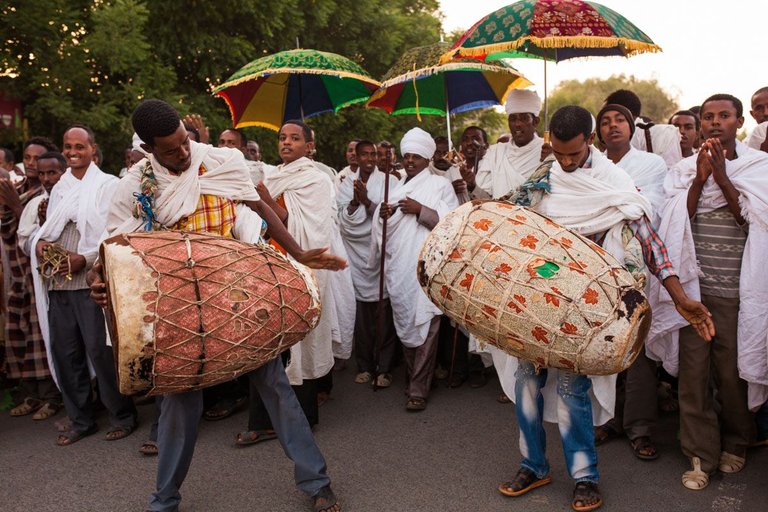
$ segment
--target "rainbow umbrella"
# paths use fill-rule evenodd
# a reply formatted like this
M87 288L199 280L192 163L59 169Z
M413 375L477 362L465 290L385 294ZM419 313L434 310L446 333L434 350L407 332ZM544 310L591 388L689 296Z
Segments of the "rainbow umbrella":
M261 126L278 131L284 122L291 119L304 119L325 112L335 112L348 105L366 101L380 84L354 62L337 54L308 49L297 49L281 52L254 60L236 72L225 82L214 89L213 94L223 97L229 107L234 127Z
M544 59L545 68L545 119L547 114L546 60L559 61L579 57L602 56L619 56L628 57L647 52L660 52L661 48L657 45L641 30L620 14L596 2L577 0L522 0L499 9L483 17L459 39L441 59L445 62L460 57L476 58L487 62L502 58L516 58L523 57Z
M518 71L505 62L486 63L473 59L456 59L440 65L440 58L450 47L450 43L437 43L432 45L410 49L393 65L383 78L381 86L373 94L366 105L372 108L381 108L393 115L404 114L422 114L445 115L448 120L448 131L450 135L450 115L471 110L502 104L508 92L514 88L523 88L532 84Z

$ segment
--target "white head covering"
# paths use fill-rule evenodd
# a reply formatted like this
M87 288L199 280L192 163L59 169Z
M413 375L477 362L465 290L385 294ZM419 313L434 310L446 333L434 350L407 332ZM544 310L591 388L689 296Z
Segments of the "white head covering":
M436 150L436 145L431 135L427 132L420 128L416 127L408 131L403 137L400 144L401 156L408 153L415 154L427 159L432 159Z
M134 132L132 139L132 150L138 151L146 156L149 156L149 153L142 148L140 144L145 144L143 140L139 137L137 133Z
M537 93L532 90L514 89L509 92L506 99L505 108L507 115L519 113L531 113L536 116L538 116L541 110L541 99Z

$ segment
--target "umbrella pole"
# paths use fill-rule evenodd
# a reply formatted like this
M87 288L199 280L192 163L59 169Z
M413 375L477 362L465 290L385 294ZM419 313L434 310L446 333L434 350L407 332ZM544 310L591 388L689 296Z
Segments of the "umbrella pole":
M377 306L377 330L374 343L373 366L373 387L374 393L378 388L377 383L380 354L381 347L385 341L383 338L386 324L384 299L385 269L387 225L387 219L383 219L381 249L380 265L379 288L379 298ZM383 172L385 173L384 204L388 204L389 196L389 169L390 163L388 162L387 167Z
M448 101L446 98L446 110L447 132L447 136L449 144L449 153L453 148L451 133L451 130L450 113Z
M544 100L544 115L545 119L544 128L544 142L549 144L549 136L548 113L548 97L547 74L547 60L545 54L544 63L544 91L545 95Z

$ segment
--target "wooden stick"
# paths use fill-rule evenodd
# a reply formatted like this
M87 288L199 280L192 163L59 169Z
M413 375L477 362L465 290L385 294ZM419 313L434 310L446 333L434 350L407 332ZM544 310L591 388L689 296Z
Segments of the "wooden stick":
M377 382L380 351L384 341L383 337L386 323L385 314L384 296L385 274L386 242L387 238L387 218L383 219L380 265L379 290L379 298L377 308L377 330L375 338L373 360L373 370L372 375L374 392L378 390ZM383 200L384 204L388 204L389 196L389 169L390 163L388 160L387 168L383 170L385 177L384 197Z

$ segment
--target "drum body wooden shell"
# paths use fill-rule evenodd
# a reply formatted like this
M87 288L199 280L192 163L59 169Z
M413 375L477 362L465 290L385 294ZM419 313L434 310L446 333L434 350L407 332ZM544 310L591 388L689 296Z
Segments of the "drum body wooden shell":
M650 307L638 283L620 263L596 244L532 211L503 202L490 201L476 204L466 203L446 216L432 232L422 248L418 269L420 282L431 300L453 320L465 326L472 334L512 355L545 367L562 368L588 375L605 375L617 373L627 368L643 348L651 318Z
M118 235L103 242L100 252L107 284L108 298L107 318L115 354L120 392L124 394L169 394L204 388L233 379L266 363L303 338L317 324L320 314L320 300L316 282L310 270L289 260L271 248L207 234L162 231Z

